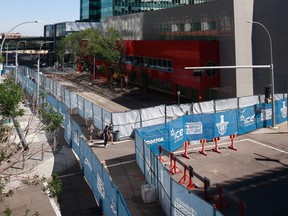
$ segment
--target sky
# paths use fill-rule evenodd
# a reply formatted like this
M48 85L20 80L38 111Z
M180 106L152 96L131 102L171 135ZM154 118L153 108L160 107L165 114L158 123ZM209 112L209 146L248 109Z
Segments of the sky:
M0 33L6 33L19 24L24 22L37 21L40 23L29 23L21 25L15 28L11 33L19 33L23 36L43 36L44 29L44 25L53 24L68 21L72 21L79 20L80 16L80 0L0 0L1 9L0 12Z

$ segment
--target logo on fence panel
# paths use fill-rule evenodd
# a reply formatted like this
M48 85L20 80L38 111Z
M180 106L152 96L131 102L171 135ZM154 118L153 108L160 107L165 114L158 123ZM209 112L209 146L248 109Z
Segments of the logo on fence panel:
M280 110L282 118L284 118L284 120L287 116L287 108L284 100L283 105L283 106Z
M240 121L242 121L243 122L245 127L251 125L255 123L255 114L254 114L251 116L246 117L242 114L240 117Z
M272 109L268 109L264 110L264 108L261 113L261 121L268 120L272 119Z
M179 140L183 139L183 129L182 128L176 131L173 130L175 129L171 129L170 134L171 137L173 137L175 142L179 141Z
M116 206L114 202L114 199L112 198L110 206L111 212L112 210L113 215L118 215L117 209L115 208Z
M92 173L92 166L87 158L85 157L84 163L88 166L89 169Z
M157 138L150 140L143 140L145 141L147 145L156 144L157 143L164 142L164 138L162 137L158 138Z
M224 115L220 115L220 122L215 124L217 125L216 126L218 130L218 132L220 135L224 135L225 134L227 129L228 121L225 122L224 119Z
M102 198L105 199L105 192L104 183L98 174L97 175L97 188Z
M199 134L203 134L203 126L202 122L186 122L186 134L188 135Z
M79 148L79 142L78 131L76 131L75 130L74 135L73 139L74 137L74 142Z
M196 216L197 214L197 212L188 205L178 198L176 198L174 202L175 208L174 208L175 210L174 215L176 216L180 216L187 215Z

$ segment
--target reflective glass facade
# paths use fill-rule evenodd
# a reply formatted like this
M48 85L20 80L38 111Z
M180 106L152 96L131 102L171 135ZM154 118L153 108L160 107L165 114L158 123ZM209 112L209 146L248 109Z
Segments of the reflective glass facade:
M175 7L183 5L188 5L204 3L208 2L217 1L215 0L80 0L80 21L99 21L103 22L109 17L114 16L118 16L142 12L158 10L168 8Z
M80 0L80 20L83 21L100 21L101 15L100 10L101 12L101 0Z

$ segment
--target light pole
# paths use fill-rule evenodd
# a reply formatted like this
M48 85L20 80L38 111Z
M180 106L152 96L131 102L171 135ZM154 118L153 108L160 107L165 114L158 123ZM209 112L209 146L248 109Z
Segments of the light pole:
M272 127L274 128L276 127L275 118L275 110L274 89L274 72L273 57L272 40L271 36L268 30L262 23L254 21L247 21L248 23L260 25L266 32L269 38L270 50L270 73L271 89L271 93L272 99L271 97L272 107Z
M180 106L180 91L177 91L178 106L179 104Z
M25 21L27 22L23 22L17 25L12 28L7 32L2 40L2 41L0 49L0 56L2 56L2 54L3 46L7 36L8 36L8 34L16 28L22 25L30 23L38 23L38 21ZM2 63L0 63L0 69L2 69ZM1 72L0 74L1 76Z
M44 44L53 43L55 42L51 41L44 41L46 42L42 42L39 50L37 62L37 83L36 98L36 107L38 106L39 94L39 88L40 72L40 55L42 47Z
M2 51L4 42L5 42L6 38L10 32L14 30L16 28L22 25L30 23L38 23L38 21L25 21L27 22L23 22L15 26L8 31L5 35L2 41L1 47L0 50L0 55L2 55Z
M17 76L18 62L18 47L21 42L27 43L25 42L27 41L19 41L16 48L15 55L15 82L17 85Z

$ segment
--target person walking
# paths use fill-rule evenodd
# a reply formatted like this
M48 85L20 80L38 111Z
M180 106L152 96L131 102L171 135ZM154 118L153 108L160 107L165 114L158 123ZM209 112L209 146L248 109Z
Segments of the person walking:
M93 136L94 128L93 124L91 124L88 129L90 134L90 142L93 142Z
M113 143L113 126L111 122L108 128L108 139L112 145Z
M104 144L105 149L107 147L107 143L109 138L109 136L108 132L109 134L108 129L108 125L106 125L103 132Z

